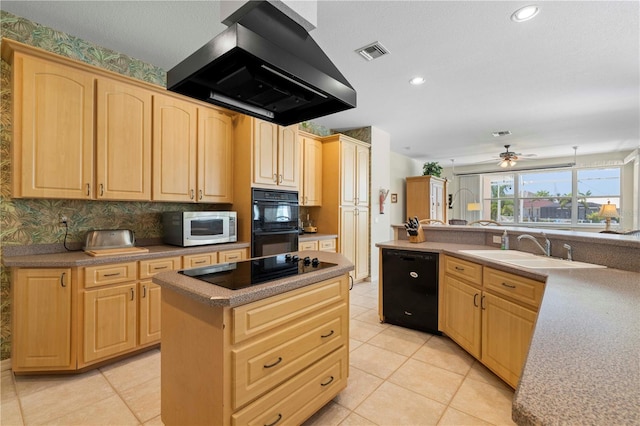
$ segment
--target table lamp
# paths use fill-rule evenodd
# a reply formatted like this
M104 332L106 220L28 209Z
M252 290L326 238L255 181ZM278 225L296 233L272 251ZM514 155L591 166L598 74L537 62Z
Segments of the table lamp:
M615 204L610 204L610 200L608 200L607 203L602 205L599 212L599 216L605 218L606 222L605 230L608 231L610 230L610 226L611 218L615 218L619 217L619 215Z

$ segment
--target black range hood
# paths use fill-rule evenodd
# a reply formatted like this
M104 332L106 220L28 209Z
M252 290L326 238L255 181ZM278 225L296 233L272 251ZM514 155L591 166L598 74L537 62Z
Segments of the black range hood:
M239 20L173 68L167 74L167 89L178 93L282 125L289 125L356 107L356 92L303 27L268 2L262 1Z

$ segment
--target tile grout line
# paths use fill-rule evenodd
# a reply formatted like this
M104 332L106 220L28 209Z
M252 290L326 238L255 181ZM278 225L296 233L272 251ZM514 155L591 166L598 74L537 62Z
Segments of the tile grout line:
M144 422L138 417L132 408L123 397L113 384L104 373L100 367L99 369L98 369L101 375L102 375L114 392L127 408L134 418L138 421L139 425L143 425Z

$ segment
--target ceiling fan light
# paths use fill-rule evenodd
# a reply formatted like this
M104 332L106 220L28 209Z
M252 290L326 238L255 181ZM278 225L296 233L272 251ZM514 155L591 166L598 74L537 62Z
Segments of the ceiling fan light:
M504 160L499 163L500 167L505 168L508 166L508 161L506 160Z

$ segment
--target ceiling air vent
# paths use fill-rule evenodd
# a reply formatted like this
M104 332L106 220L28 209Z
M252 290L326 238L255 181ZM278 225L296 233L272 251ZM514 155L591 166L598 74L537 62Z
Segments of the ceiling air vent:
M389 53L387 49L378 42L377 41L373 43L355 51L358 53L368 61L378 58Z
M511 135L511 131L505 130L507 131L498 131L492 132L492 135L495 137L500 137L504 136Z

